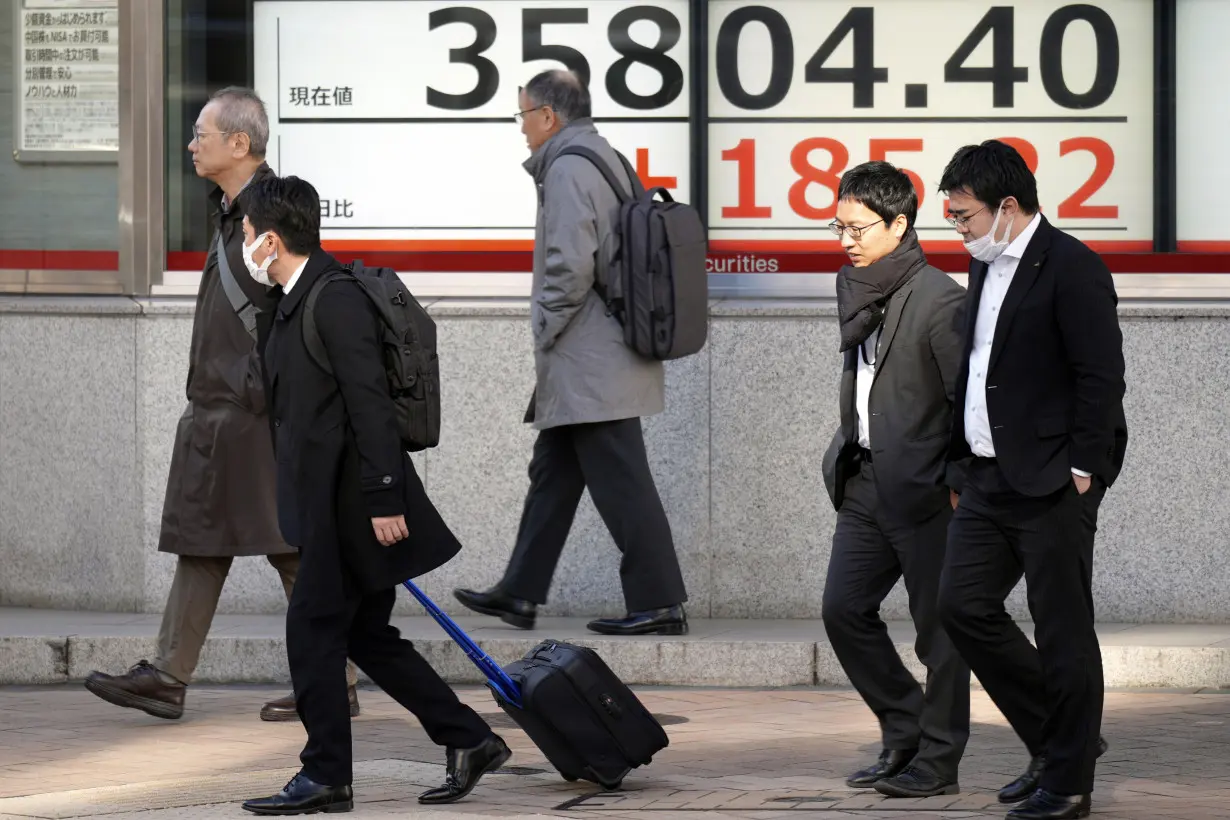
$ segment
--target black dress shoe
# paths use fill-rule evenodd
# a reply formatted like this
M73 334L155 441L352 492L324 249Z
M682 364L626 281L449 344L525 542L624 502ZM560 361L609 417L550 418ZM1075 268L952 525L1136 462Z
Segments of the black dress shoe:
M294 695L292 693L284 697L267 703L260 710L260 719L264 721L273 722L299 720ZM356 687L350 686L348 690L350 717L354 718L359 716L361 711Z
M959 785L954 781L948 781L920 768L910 765L896 775L877 780L874 784L875 790L888 797L903 798L922 798L943 795L954 795L959 793Z
M1007 815L1008 820L1070 820L1074 818L1084 818L1090 816L1091 804L1089 795L1064 796L1054 794L1040 789L1023 803L1009 811Z
M470 749L448 750L446 779L443 785L419 795L418 802L424 804L442 804L455 802L468 795L475 787L484 774L499 769L510 758L512 753L500 737L493 735L487 741Z
M917 753L918 749L898 750L884 749L875 763L849 776L846 781L847 785L853 788L866 788L873 787L875 783L884 778L895 776L904 770Z
M588 629L599 634L624 636L653 634L668 635L685 635L688 631L687 619L682 604L669 607L641 612L630 612L625 618L616 618L598 619L587 624Z
M1031 759L1029 766L1022 775L1001 789L997 796L1000 803L1007 804L1019 803L1029 797L1037 791L1041 776L1045 766L1046 760L1044 756L1039 755Z
M999 802L1005 804L1019 803L1034 794L1039 788L1041 776L1046 764L1046 758L1043 754L1032 759L1027 769L1022 775L999 791L998 796ZM1103 736L1098 738L1097 757L1101 757L1108 749L1108 744Z
M485 592L481 592L460 588L454 590L455 598L468 608L481 614L497 617L508 624L521 629L533 629L536 618L536 604L526 600L515 598L504 593L497 587Z
M349 812L353 809L353 793L351 785L339 786L327 786L315 783L300 772L275 796L250 800L243 803L241 808L259 815L290 815L320 813Z

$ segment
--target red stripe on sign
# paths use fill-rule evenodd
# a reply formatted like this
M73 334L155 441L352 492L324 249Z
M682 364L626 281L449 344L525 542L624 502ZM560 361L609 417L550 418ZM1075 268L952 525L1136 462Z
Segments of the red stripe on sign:
M405 272L529 272L533 257L529 248L483 248L479 240L468 250L398 250L369 247L369 243L333 243L333 253L344 263L360 257L368 264L386 266ZM713 241L710 255L711 267L728 269L733 273L752 273L837 271L846 261L845 254L831 247L815 250L799 248L797 243L770 242L740 243ZM1090 243L1092 247L1099 248L1103 259L1114 273L1230 273L1230 241L1180 241L1180 253L1156 254L1133 250L1138 243ZM113 250L56 250L0 249L0 269L118 271L120 254ZM969 257L957 243L941 242L938 248L927 242L929 262L944 271L959 273L968 270ZM168 252L167 270L200 272L207 256L204 252ZM514 245L496 240L496 245ZM444 242L451 247L457 242Z
M710 253L708 268L714 274L834 273L848 262L844 253ZM1113 253L1103 252L1099 256L1114 274L1181 274L1230 273L1230 252L1218 254L1191 254ZM963 274L968 272L970 261L968 253L961 251L956 253L948 252L928 253L927 259L930 264L944 272Z
M410 252L347 250L337 249L331 252L343 263L361 258L366 265L389 267L402 272L442 272L515 273L530 272L533 254L524 251ZM833 273L848 261L845 254L832 252L802 252L778 247L776 251L734 252L709 253L709 270L716 274ZM1230 247L1224 253L1179 253L1165 254L1118 252L1101 252L1102 259L1113 273L1230 273ZM971 257L964 251L954 252L932 252L927 255L929 263L948 273L967 273ZM167 254L167 269L173 271L200 271L205 264L205 252L176 252Z
M709 244L711 252L744 252L767 253L798 252L833 253L844 254L839 240L711 240ZM1123 253L1147 253L1152 251L1153 245L1152 240L1094 240L1084 242L1088 247L1100 253L1118 252ZM964 252L964 243L959 240L924 240L921 244L926 254L953 253Z
M1230 241L1218 240L1214 241L1202 240L1179 240L1177 244L1178 251L1182 253L1207 253L1220 254L1230 253Z
M338 250L352 251L403 252L409 251L426 252L503 252L511 251L533 252L533 240L494 240L490 239L472 240L431 240L407 240L403 239L381 240L340 240L322 240L322 247L331 252Z
M119 267L119 251L91 250L22 250L0 249L0 269L41 270L117 271Z
M346 250L335 248L329 251L343 264L360 258L367 266L389 267L402 272L489 272L493 273L528 272L532 270L532 251L415 252L367 251L347 246ZM199 271L203 269L207 256L206 252L173 252L167 254L167 269L171 271Z

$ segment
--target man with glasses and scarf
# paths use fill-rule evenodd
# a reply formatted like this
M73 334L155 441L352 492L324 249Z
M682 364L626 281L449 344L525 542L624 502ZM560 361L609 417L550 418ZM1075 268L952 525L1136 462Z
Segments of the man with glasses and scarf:
M824 481L838 514L823 600L824 627L842 667L879 721L883 750L877 761L847 778L850 787L873 788L890 797L921 797L958 793L958 766L969 736L970 671L941 627L937 612L937 595L953 501L960 486L960 467L946 460L954 409L954 392L961 359L961 310L965 291L946 274L928 265L914 228L919 200L909 175L886 162L867 162L842 175L836 217L832 225L851 261L838 272L837 293L843 364L840 395L841 424L823 461ZM904 666L878 613L882 602L903 576L917 633L915 652L928 671L925 690Z

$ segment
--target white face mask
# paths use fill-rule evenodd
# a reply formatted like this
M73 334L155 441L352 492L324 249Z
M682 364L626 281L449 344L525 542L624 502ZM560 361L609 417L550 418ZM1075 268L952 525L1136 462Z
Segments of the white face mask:
M965 241L965 249L977 260L989 263L998 258L1006 249L1010 243L1010 237L1015 218L1014 216L1007 225L1002 238L996 242L995 237L1003 206L1002 202L997 211L990 230L987 234L976 239Z
M251 245L244 244L242 250L245 265L253 279L268 288L274 284L268 273L269 266L277 257L276 251L270 253L268 257L258 266L252 256L267 234L267 232L256 237Z

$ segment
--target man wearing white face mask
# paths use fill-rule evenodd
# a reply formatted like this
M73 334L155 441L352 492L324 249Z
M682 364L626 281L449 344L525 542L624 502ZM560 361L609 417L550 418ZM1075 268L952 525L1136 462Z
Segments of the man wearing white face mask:
M242 249L245 266L254 280L267 287L271 287L274 283L268 272L270 266L277 258L276 250L271 251L259 264L254 261L254 253L269 234L265 232L257 236L251 244L244 244Z
M246 194L254 183L276 175L264 159L270 131L264 104L253 90L231 87L217 91L199 113L188 148L197 176L212 182L213 230L196 303L186 383L188 407L178 422L165 494L159 550L177 556L176 570L165 607L154 661L139 661L124 674L114 676L95 671L84 681L87 690L108 702L166 719L181 718L187 689L196 667L235 556L264 556L278 574L288 600L299 569L299 554L284 542L278 527L275 482L276 474L256 337L267 335L275 302L266 268L248 276L249 255L243 251L243 228ZM260 717L265 720L298 720L293 695L265 704ZM348 663L351 715L358 715L357 669Z
M1125 369L1113 279L1098 255L1072 236L1055 228L1040 212L1035 179L1018 152L1000 141L990 141L960 149L944 172L939 188L950 196L949 220L962 235L972 257L967 298L964 359L956 388L956 406L949 458L970 460L949 531L939 595L940 617L954 644L1026 746L1032 759L1026 773L998 793L1002 803L1020 803L1007 814L1014 820L1058 820L1089 816L1096 758L1107 748L1100 734L1104 683L1092 595L1093 546L1100 503L1122 467L1128 437L1123 407ZM1035 624L1036 650L1004 609L1004 600L1023 575Z

